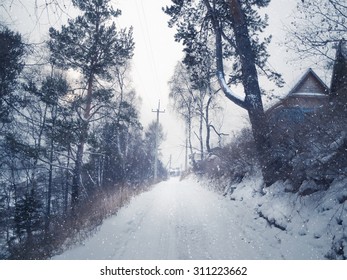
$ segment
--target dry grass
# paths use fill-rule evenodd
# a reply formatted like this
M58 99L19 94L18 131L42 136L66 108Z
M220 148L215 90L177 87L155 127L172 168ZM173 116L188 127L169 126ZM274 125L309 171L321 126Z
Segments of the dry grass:
M60 253L76 244L78 244L95 233L101 225L104 219L117 213L119 209L128 203L132 197L149 190L150 186L121 186L112 191L110 190L104 190L96 192L80 203L73 213L65 216L53 218L51 224L49 233L44 234L43 232L34 236L30 241L26 241L18 244L14 244L11 248L9 259L48 259L55 255Z

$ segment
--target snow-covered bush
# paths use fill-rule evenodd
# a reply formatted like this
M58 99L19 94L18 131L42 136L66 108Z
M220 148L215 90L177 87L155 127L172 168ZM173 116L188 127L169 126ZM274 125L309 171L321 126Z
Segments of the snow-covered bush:
M323 189L327 189L336 177L347 176L347 132L345 127L346 119L334 111L332 107L328 107L315 112L305 114L304 120L296 122L290 122L279 124L273 128L274 149L279 162L279 169L281 173L282 179L290 179L294 187L293 191L298 191L304 181L310 181L316 184L316 190ZM307 194L305 191L301 194Z
M245 128L237 135L233 141L224 147L213 150L206 159L201 164L201 168L204 174L207 174L208 177L212 179L223 178L228 178L232 182L240 182L246 174L253 173L258 165L254 140L251 132L249 128Z

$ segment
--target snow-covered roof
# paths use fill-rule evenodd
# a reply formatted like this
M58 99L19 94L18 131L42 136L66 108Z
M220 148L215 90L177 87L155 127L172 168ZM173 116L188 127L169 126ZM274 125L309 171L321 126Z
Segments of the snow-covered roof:
M280 101L270 107L266 110L268 114L269 113L273 112L275 109L282 108L284 101L290 97L295 97L320 98L327 98L329 93L329 89L327 86L311 68L308 68L305 72L300 78L294 85L286 96L281 98Z
M327 94L312 92L311 93L307 92L299 92L291 94L291 96L300 96L315 97L327 97Z
M293 95L299 95L299 93L302 97L303 95L312 96L312 92L309 92L301 91L304 85L309 79L314 80L317 82L318 87L321 87L320 92L314 92L314 96L318 96L315 94L328 94L329 90L328 86L327 86L311 68L310 68L306 70L306 71L299 80L289 92L288 96Z

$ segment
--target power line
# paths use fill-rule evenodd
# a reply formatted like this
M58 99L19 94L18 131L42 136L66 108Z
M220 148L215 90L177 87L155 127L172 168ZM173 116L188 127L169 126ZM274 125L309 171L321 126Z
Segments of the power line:
M153 51L153 46L151 40L151 36L149 31L149 27L146 14L145 9L143 5L143 1L141 1L139 5L137 1L137 0L135 2L137 11L141 25L142 33L145 44L146 49L149 59L149 65L152 72L152 76L154 83L157 88L158 92L158 96L160 96L161 89L160 88L158 81L159 81L157 69L157 66L155 62L155 57Z

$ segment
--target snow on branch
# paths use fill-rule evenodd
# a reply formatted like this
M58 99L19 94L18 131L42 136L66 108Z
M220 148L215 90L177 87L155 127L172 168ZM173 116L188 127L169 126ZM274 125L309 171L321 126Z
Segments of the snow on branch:
M243 100L238 97L229 87L225 79L224 71L223 58L222 33L222 28L220 23L216 15L215 11L207 0L204 0L204 3L208 10L212 23L215 35L215 41L216 63L217 69L216 73L218 81L226 97L240 107L247 110L247 103Z
M226 97L240 107L247 110L247 106L244 100L241 99L237 97L235 93L230 89L225 80L225 78L223 73L221 70L217 69L217 73L216 74L220 85Z

